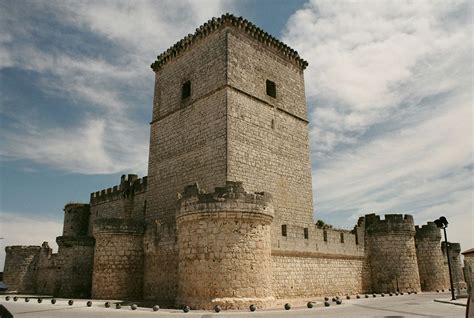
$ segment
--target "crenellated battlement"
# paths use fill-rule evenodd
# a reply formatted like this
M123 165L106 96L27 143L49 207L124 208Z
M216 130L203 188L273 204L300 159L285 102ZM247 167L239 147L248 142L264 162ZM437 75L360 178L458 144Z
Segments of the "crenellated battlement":
M91 193L90 198L90 203L93 205L105 202L112 201L125 198L141 193L146 192L147 188L147 176L140 178L134 174L129 174L127 175L122 175L120 184L112 187Z
M434 222L429 222L426 224L421 226L415 226L415 233L416 231L415 237L417 240L420 239L430 239L439 242L441 238L441 232Z
M394 214L386 214L385 219L381 219L380 215L373 214L365 215L365 225L366 231L368 235L374 235L378 234L385 235L407 233L405 234L414 235L415 233L414 220L412 215Z
M213 193L208 193L199 187L197 183L185 187L183 193L178 195L178 205L177 218L182 216L196 213L215 212L242 212L263 214L269 217L273 218L272 196L269 193L261 192L250 193L246 192L242 185L242 182L227 181L225 187L216 187Z

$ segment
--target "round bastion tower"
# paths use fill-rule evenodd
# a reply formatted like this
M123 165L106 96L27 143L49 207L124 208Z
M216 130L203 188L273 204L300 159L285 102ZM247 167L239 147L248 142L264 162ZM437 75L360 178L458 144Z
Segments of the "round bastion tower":
M20 293L25 293L27 294L36 292L36 266L41 247L39 246L8 246L5 248L6 254L3 277L3 281L8 285L10 291L16 291Z
M94 250L94 238L88 235L90 208L89 204L75 203L68 203L64 209L64 216L63 235L56 238L58 246L57 271L53 295L59 297L72 297L85 298L90 297L92 274L92 266Z
M224 309L243 309L254 303L257 307L264 308L270 306L274 300L271 289L271 256L270 227L273 217L273 209L271 197L268 193L245 193L241 182L228 182L225 187L215 189L215 193L205 193L196 185L187 186L178 202L176 219L177 223L179 256L178 287L178 304L186 304L195 309L210 309L219 304Z
M382 293L398 291L421 291L415 245L415 227L412 215L390 214L385 215L385 220L380 220L380 216L373 214L365 215L366 239L366 249L371 269L371 284L373 292Z
M142 298L143 280L143 242L144 222L131 219L111 218L104 218L94 221L93 234L96 240L93 267L92 292L92 298L103 299L117 299L134 300Z
M446 280L446 269L445 260L441 248L441 232L434 222L428 222L427 224L420 227L416 225L416 233L415 237L417 257L420 279L421 287L422 291L435 291L449 288L449 281Z

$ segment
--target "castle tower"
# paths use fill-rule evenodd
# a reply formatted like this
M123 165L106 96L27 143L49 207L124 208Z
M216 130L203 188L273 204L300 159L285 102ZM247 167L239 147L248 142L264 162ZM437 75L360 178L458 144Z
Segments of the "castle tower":
M366 252L369 259L371 271L371 283L373 292L410 291L420 291L420 280L417 261L415 245L415 229L412 215L389 214L385 215L385 220L381 220L380 216L373 214L365 215L365 225L366 229L365 240Z
M155 73L155 89L149 151L147 229L145 236L145 298L175 300L177 288L178 251L176 247L176 196L186 185L198 182L204 190L225 186L227 181L243 181L248 191L264 191L272 194L275 214L271 232L280 233L283 224L294 224L306 227L313 222L311 167L309 155L308 121L305 100L303 71L308 63L299 57L298 53L246 20L227 14L209 21L159 56L152 66Z
M8 246L5 248L6 254L3 277L4 283L8 285L10 291L17 291L20 293L30 294L36 292L36 284L37 264L40 251L40 246Z
M420 227L416 226L415 242L421 287L422 291L433 291L447 289L449 285L449 281L446 281L445 271L446 273L445 258L441 250L441 234L439 229L434 222L428 222L427 224Z
M462 267L462 263L460 255L461 250L460 243L456 243L448 242L449 246L449 255L451 262L451 266L453 283L454 289L458 290L460 288L467 288L467 285L465 281L463 272ZM446 279L447 279L449 283L449 272L447 260L446 255L446 245L444 240L441 245L444 260L445 272Z
M179 257L179 286L177 303L182 303L198 309L211 309L218 304L224 309L242 309L254 304L260 308L271 306L274 300L271 289L272 277L270 269L272 265L270 237L270 227L273 217L273 209L270 195L263 193L252 194L245 192L240 182L227 182L226 187L216 188L213 194L204 193L195 185L186 187L178 204L177 219Z
M90 208L90 204L74 203L70 203L65 206L64 211L64 220L63 235L56 238L58 246L58 253L56 258L57 264L57 274L54 291L54 295L60 297L70 297L85 298L90 297L92 274L92 267L94 251L94 238L88 235Z
M138 221L131 219L105 218L94 221L93 234L96 241L93 265L92 294L92 298L105 299L119 299L136 300L142 298L143 284L143 239L144 225L143 221Z
M57 254L53 254L52 250L49 246L48 242L43 242L39 255L38 261L37 280L36 284L37 286L36 293L40 295L53 295L54 291L56 276L56 258Z
M89 230L95 239L95 246L93 266L92 293L93 298L112 299L123 299L136 300L142 298L143 290L143 250L144 214L146 207L147 176L140 179L136 174L121 175L120 185L100 191L91 194L91 214L90 221L92 225Z

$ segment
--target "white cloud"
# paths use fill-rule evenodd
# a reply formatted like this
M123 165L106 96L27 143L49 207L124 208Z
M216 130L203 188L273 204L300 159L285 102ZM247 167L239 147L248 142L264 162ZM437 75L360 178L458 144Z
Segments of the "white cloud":
M310 131L313 163L313 189L317 217L352 227L358 216L367 213L408 213L414 215L416 223L421 224L445 215L450 222L450 240L461 242L464 249L474 246L472 227L474 220L473 140L472 49L472 3L467 1L421 1L400 3L400 1L366 1L342 2L311 0L288 20L284 40L297 49L302 57L308 60L310 65L305 74L311 121Z
M18 216L18 214L1 211L0 214L0 231L2 239L0 239L0 269L3 269L5 258L5 247L13 245L41 245L42 242L47 241L54 252L57 252L57 245L55 239L62 234L62 223L56 221L34 217L24 217Z
M33 83L47 95L58 96L70 101L64 107L71 107L69 120L74 119L72 124L49 127L28 114L18 113L18 109L8 112L2 104L2 113L14 113L13 119L21 119L16 123L17 129L2 127L3 144L1 153L4 159L27 159L69 172L90 173L110 173L124 171L145 172L148 153L148 118L137 119L137 113L144 112L151 114L154 77L150 67L156 56L211 17L221 14L232 7L232 2L223 0L207 1L164 1L122 1L41 1L25 4L18 3L7 5L0 13L2 34L0 38L0 68L12 67L30 72L37 80ZM65 39L57 46L52 46L47 42L49 37ZM3 91L3 104L11 104ZM44 114L52 110L44 109Z
M472 54L472 34L468 31L472 25L468 13L461 13L471 7L470 2L452 1L422 1L401 3L397 1L369 1L341 2L313 0L289 19L283 39L297 49L303 57L309 60L310 65L306 73L307 95L311 104L316 100L317 106L312 111L312 117L315 124L313 132L313 151L317 158L323 158L340 145L351 144L377 123L388 121L400 111L400 105L416 107L422 99L428 96L448 92L462 85L469 86Z

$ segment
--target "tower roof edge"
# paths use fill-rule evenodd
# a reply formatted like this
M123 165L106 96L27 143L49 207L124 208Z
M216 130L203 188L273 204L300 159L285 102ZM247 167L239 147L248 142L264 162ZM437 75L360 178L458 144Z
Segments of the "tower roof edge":
M299 56L298 52L246 19L242 17L237 17L232 14L227 13L219 17L215 17L209 20L205 23L197 28L193 34L189 34L162 53L158 55L156 60L151 64L151 68L156 72L165 64L179 55L190 47L200 39L205 38L209 35L222 28L227 26L236 28L246 33L258 41L274 48L286 58L293 62L303 70L308 66L308 62L303 59Z

